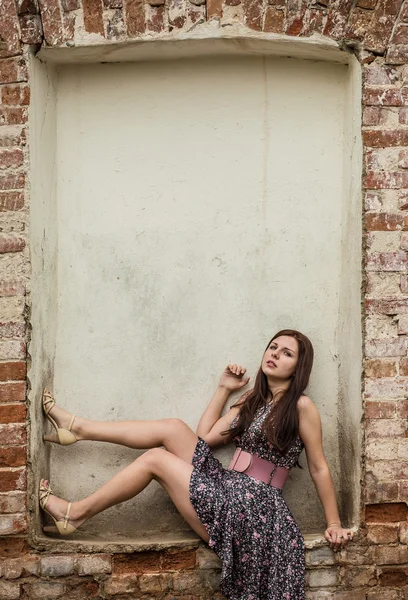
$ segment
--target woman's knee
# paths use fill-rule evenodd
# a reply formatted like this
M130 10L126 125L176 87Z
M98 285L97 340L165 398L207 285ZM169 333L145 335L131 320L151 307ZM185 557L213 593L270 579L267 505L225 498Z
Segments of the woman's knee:
M191 431L189 427L183 420L176 418L170 418L166 420L166 431L167 435L164 437L175 437L179 439L189 431Z
M146 466L150 472L154 477L159 476L167 457L169 453L165 449L161 448L153 448L148 450L140 457L144 462Z

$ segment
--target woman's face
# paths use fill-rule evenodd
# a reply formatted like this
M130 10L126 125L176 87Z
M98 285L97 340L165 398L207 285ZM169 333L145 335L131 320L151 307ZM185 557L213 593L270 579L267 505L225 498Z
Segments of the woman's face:
M290 336L279 336L272 341L264 354L261 367L263 372L266 376L284 380L289 379L295 372L299 354L299 348L297 340Z

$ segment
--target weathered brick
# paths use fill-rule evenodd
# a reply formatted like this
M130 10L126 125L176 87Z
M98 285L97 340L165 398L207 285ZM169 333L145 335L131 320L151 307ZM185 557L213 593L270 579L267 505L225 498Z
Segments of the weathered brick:
M309 571L307 579L308 584L311 588L322 587L334 586L338 585L339 581L339 573L337 568L328 568L324 569L314 569Z
M173 574L173 588L175 592L180 593L184 592L191 593L198 592L202 590L202 585L200 575L197 571L191 571L189 572L181 572Z
M405 522L400 523L398 533L398 538L401 544L408 544L408 521L403 521Z
M399 366L400 374L401 376L408 377L408 358L402 358L400 361Z
M12 381L25 380L26 376L26 363L23 361L8 361L10 362L0 363L0 381Z
M25 421L26 415L26 409L25 405L21 404L0 404L0 424L16 423L20 423Z
M394 543L398 542L398 532L399 526L397 523L391 524L385 524L373 524L367 526L367 539L374 544L385 544Z
M307 551L306 556L306 564L312 566L331 566L336 564L336 559L335 554L331 548L327 547L321 547L323 548L318 548Z
M407 352L407 344L405 338L398 337L394 339L385 338L385 339L368 340L366 343L366 352L367 356L372 357L384 357L405 356Z
M6 342L0 342L0 360L20 359L24 359L26 355L26 344L22 341L10 341ZM1 288L1 281L0 286Z
M19 252L24 249L26 244L24 239L15 236L5 235L0 235L0 253Z
M397 299L393 300L387 299L367 299L365 304L367 312L370 313L392 315L404 314L408 314L408 298L404 299Z
M24 174L10 175L0 175L0 190L4 191L13 190L18 190L23 188L25 184L25 178ZM1 209L4 210L10 210L8 209Z
M376 440L369 441L366 445L366 455L368 459L377 460L393 460L397 459L398 451L398 444L396 440L392 439L374 439Z
M19 382L17 383L0 383L0 402L16 402L25 400L26 386L25 382Z
M364 88L363 101L366 106L374 105L375 106L406 106L408 103L408 88L390 87L385 88L383 87L373 87L367 86Z
M368 503L376 503L393 502L397 501L401 498L400 493L400 486L398 482L394 481L385 482L383 481L379 481L370 473L366 473L365 500Z
M387 377L393 377L397 375L396 363L395 360L379 359L370 359L365 361L365 371L366 377L378 378Z
M31 599L47 600L55 598L59 599L64 598L65 594L65 586L63 583L51 582L37 582L29 584L29 593L28 597Z
M82 4L84 13L84 22L85 30L90 33L100 34L98 35L104 36L104 29L102 13L103 13L103 6L101 0L82 0Z
M408 546L381 546L377 548L376 555L376 564L380 565L401 564L408 562Z
M397 407L397 403L390 401L366 401L365 406L365 415L367 419L388 419L392 418L396 415Z
M284 10L278 8L274 6L267 6L265 16L263 27L264 32L279 33L283 33L284 27L284 22L285 14Z
M244 24L248 26L251 29L258 31L262 30L262 2L259 0L242 0L241 4L242 4L244 16Z
M380 64L376 63L372 63L372 64L364 66L363 74L366 85L371 86L391 85L398 80L398 72L395 68ZM360 2L358 5L361 6Z
M1 559L8 558L20 558L30 552L29 546L25 537L0 537L0 555Z
M136 576L132 575L116 575L104 582L104 589L105 593L112 595L119 594L130 594L138 592L138 581Z
M396 481L408 479L408 461L398 460L399 461L391 460L367 460L366 468L368 472L373 473L379 481L387 481L394 480Z
M0 322L0 338L24 338L26 330L25 322ZM8 376L7 379L2 379L6 372L15 373L17 368L13 367L4 367L1 365L8 365L11 363L0 363L0 381L11 380ZM15 378L18 380L25 379L25 375L23 376Z
M380 585L387 587L402 587L408 585L408 567L400 567L394 566L392 567L382 567L379 574Z
M11 515L0 515L0 536L4 536L16 534L20 534L26 532L27 528L26 520L24 515L18 514L13 514ZM0 590L0 599L1 597L1 587ZM0 483L0 489L1 487L1 481Z
M0 151L0 169L4 169L12 167L20 167L23 163L24 157L23 153L21 149L15 148L17 149L7 149Z
M26 508L25 503L25 492L10 492L6 493L0 493L0 513L5 514L24 513Z
M408 130L403 129L385 130L376 130L363 130L362 134L363 142L366 147L381 147L408 146ZM372 176L371 175L374 184L378 185L382 183ZM399 113L401 122L402 115L405 114L405 109L400 109ZM407 187L402 185L398 185L395 187ZM402 177L399 181L406 181Z
M24 206L24 194L20 192L0 192L0 212L21 210Z
M27 107L8 107L4 106L6 107L0 108L0 125L4 124L7 125L12 125L25 124L28 119L28 112Z
M133 37L145 32L145 14L144 3L140 0L124 0L124 9L125 19L127 30L128 36Z
M106 554L100 555L93 555L79 556L77 559L77 567L79 575L91 575L100 574L111 573L112 569L111 559L110 555Z
M152 594L154 598L156 594L161 594L171 589L172 580L172 576L170 573L152 574L154 573L140 576L139 581L139 585L141 593Z
M358 567L348 567L345 571L345 585L354 587L373 586L377 584L376 569L372 566L360 566Z
M10 446L13 445L21 445L25 444L26 438L26 429L25 424L0 424L0 445Z
M179 571L185 569L191 569L195 567L196 563L196 549L191 549L193 550L171 551L166 552L162 555L161 568L166 571Z
M367 106L369 107L364 107L363 112L363 125L368 126L375 126L380 124L381 108L374 106Z
M207 0L206 4L207 10L207 20L209 21L212 19L221 19L222 15L222 0Z
M20 26L20 37L21 41L25 44L32 45L37 45L42 43L43 39L43 33L42 22L39 15L35 14L26 14L20 16L19 20Z
M133 575L138 574L142 574L148 572L160 571L161 567L161 554L157 552L135 552L137 553L122 555L115 555L113 559L113 573L120 575L125 575L129 574Z
M397 414L399 418L404 419L408 419L408 399L404 399L406 400L402 400L398 401L396 405L397 409Z
M0 60L0 83L17 83L23 81L27 81L28 76L27 71L27 67L24 59L20 57L15 57L11 58Z
M368 523L391 523L405 521L408 515L408 508L406 503L401 502L399 503L384 503L368 505L365 508L365 521Z
M42 575L48 577L62 577L74 574L74 557L69 555L61 555L59 556L49 556L41 557L40 564L40 570Z
M26 465L26 446L11 446L13 447L0 448L0 467L18 467Z
M42 22L44 37L47 43L52 46L61 44L64 39L64 35L61 9L57 0L39 0L39 6L40 6Z
M3 600L16 600L20 598L21 585L17 582L3 581L0 580L0 598Z
M31 556L27 555L22 557L16 558L12 558L6 559L3 563L3 576L7 579L16 579L22 577L27 577L31 575L39 576L39 568L40 558L37 556Z
M197 550L197 567L201 570L206 569L210 569L214 570L221 569L222 565L221 561L214 552L210 549L203 546L200 546Z
M21 491L25 490L26 486L26 469L22 467L20 468L0 468L0 492L17 491Z

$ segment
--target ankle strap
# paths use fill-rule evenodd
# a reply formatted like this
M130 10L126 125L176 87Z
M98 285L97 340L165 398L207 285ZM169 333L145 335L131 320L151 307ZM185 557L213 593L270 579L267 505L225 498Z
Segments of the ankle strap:
M66 514L64 518L64 529L68 528L67 527L70 515L70 512L72 504L71 501L68 505Z
M71 419L68 429L70 431L71 431L76 415L74 414Z

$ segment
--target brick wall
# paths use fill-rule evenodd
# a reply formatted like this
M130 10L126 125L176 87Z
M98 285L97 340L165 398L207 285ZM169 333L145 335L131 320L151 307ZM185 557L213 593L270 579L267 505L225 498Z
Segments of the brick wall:
M28 216L28 150L26 139L30 92L26 61L27 53L42 43L53 47L119 42L136 38L151 39L157 34L195 31L211 20L214 28L241 23L250 30L304 37L318 32L355 51L363 68L363 112L365 235L365 384L364 389L365 431L362 527L355 543L336 556L326 547L311 548L307 554L309 599L314 600L408 600L408 352L408 0L387 0L187 0L37 0L0 0L0 167L0 536L0 599L35 598L185 598L216 597L219 562L205 548L125 554L71 554L32 550L27 541L26 486L26 345L29 335L29 257L26 245Z

